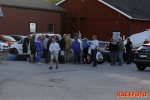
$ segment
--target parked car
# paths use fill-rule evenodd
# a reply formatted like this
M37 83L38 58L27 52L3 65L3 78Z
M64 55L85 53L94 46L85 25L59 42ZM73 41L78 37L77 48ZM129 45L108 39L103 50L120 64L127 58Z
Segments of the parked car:
M9 51L9 47L7 43L4 43L0 42L0 52L5 52Z
M17 41L21 41L20 40L25 38L27 36L19 35L9 35Z
M9 36L5 35L0 35L0 42L7 43L8 43L9 47L10 46L18 41L16 41L16 40Z
M14 55L21 54L23 53L23 47L22 46L23 44L24 38L22 39L18 42L11 45L9 49L9 53L12 54L16 54ZM31 52L29 48L28 47L28 51L27 55L30 55Z
M146 67L150 67L150 44L145 44L143 45L136 50L134 58L134 63L136 64L137 68L137 69L143 71L141 70L145 70Z

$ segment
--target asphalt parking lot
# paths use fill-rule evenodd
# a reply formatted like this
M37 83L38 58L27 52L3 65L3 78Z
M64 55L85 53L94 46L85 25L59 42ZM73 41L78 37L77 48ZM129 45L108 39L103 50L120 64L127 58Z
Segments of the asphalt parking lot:
M24 62L13 61L15 62L7 61L2 61L0 64L0 100L150 100L150 68L148 68L144 71L139 71L137 70L135 65L134 64L130 65L118 66L110 66L110 64L109 63L105 63L101 65L99 65L95 68L92 68L91 65L87 66L81 65L75 65L72 63L59 65L59 69L57 71L54 66L52 71L47 68L50 66L43 63L42 65L32 64L26 61ZM147 98L119 98L116 96L117 92L145 92L148 94Z

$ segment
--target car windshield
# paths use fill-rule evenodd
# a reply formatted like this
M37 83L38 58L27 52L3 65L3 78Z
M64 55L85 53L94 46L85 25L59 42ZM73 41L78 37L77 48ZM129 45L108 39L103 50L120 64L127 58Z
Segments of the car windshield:
M103 42L104 43L99 42L99 48L104 48L105 47L105 43Z
M16 42L16 40L9 36L4 36L5 39L9 42Z

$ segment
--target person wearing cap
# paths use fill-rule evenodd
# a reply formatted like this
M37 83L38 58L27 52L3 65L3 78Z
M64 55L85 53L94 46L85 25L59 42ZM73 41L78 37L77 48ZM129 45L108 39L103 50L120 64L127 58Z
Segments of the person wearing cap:
M96 67L97 65L97 61L96 57L97 51L99 44L98 39L97 41L97 36L95 35L94 34L92 38L93 40L91 44L91 53L93 61L93 66L91 67Z
M53 60L57 61L56 62L56 69L58 69L58 55L60 48L59 44L57 43L55 38L52 38L52 43L50 45L49 50L51 54L50 60L51 58L50 62L50 66L49 69L52 69L53 64Z
M80 63L80 52L81 48L80 47L80 42L79 44L78 39L74 39L76 40L72 43L72 47L74 54L74 63L75 65L77 61L79 65Z
M127 59L127 64L131 64L131 53L133 46L132 41L131 43L130 38L127 38L127 42L125 46L126 47Z
M36 43L36 48L37 56L36 60L37 64L42 64L40 63L41 55L41 54L43 50L43 44L41 40L41 38L43 37L39 36L38 37L35 43Z
M87 57L88 53L88 51L90 46L87 40L87 38L84 38L83 43L83 47L82 45L83 49L83 59L85 59L85 63L84 63L86 67L88 63Z

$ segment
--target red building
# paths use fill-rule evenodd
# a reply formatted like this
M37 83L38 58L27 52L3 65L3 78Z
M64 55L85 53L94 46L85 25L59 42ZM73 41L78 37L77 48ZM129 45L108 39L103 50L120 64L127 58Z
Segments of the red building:
M26 35L30 33L37 32L49 32L59 34L61 34L61 16L62 12L66 12L66 10L62 8L50 3L45 0L0 0L0 3L3 14L4 15L3 18L0 18L0 34L10 35Z
M146 10L150 9L150 0L61 0L60 2L55 5L57 5L69 11L64 15L63 28L63 33L67 33L72 34L75 32L77 32L81 31L83 37L86 37L90 39L93 34L97 35L99 40L107 40L112 37L112 34L117 35L114 33L119 33L121 37L122 36L125 35L123 36L127 37L133 34L138 33L150 28L150 12Z

